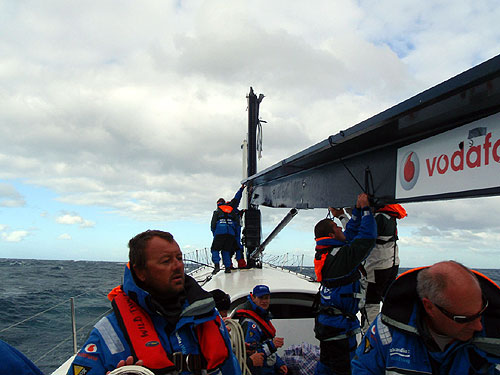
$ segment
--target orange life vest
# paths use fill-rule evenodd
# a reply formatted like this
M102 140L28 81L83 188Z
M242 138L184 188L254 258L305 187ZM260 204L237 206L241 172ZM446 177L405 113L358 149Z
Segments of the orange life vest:
M115 313L133 354L137 360L143 360L145 367L158 372L166 372L176 370L176 368L162 344L150 317L139 305L123 292L121 288L114 288L113 293L114 297L112 302ZM216 319L205 322L194 327L202 355L206 362L206 368L209 370L215 369L225 361L229 354L225 341L220 331L221 321L219 316L217 315Z
M406 210L399 204L388 204L377 210L377 212L385 213L393 217L396 217L397 219L401 219L407 216Z
M231 213L233 211L233 207L229 205L219 205L218 208L220 208L223 212L227 213Z
M322 275L322 269L323 269L326 258L330 251L323 251L326 249L330 249L332 245L316 245L316 250L317 252L314 259L314 268L316 276L317 281L320 282L323 280ZM331 239L331 237L322 237L316 239L316 242L321 240L324 239Z

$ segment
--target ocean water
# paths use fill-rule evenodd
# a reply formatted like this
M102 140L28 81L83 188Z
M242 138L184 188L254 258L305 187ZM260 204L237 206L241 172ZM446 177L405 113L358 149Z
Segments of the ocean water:
M117 285L121 284L124 267L124 263L75 261L21 260L0 258L0 338L24 353L30 359L47 375L61 365L73 352L71 321L70 297L75 297L77 337L78 346L82 346L94 324L110 310L110 303L106 297L108 292ZM496 269L479 270L497 283L500 284L500 270ZM312 275L313 271L311 267L303 269L304 274Z

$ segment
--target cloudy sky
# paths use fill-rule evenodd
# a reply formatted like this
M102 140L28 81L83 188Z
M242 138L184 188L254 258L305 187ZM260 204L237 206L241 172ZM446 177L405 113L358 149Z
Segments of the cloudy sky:
M209 222L217 197L231 198L241 182L241 144L246 134L246 97L250 86L266 96L260 110L264 125L264 152L258 170L269 166L500 53L500 9L496 0L382 1L348 0L326 1L132 1L0 0L0 257L13 258L127 260L127 240L148 227L172 231L185 252L211 246ZM455 259L474 267L500 268L500 199L480 199L405 205L410 216L400 222L401 266L427 265L442 259ZM326 216L326 209L301 212L268 248L268 254L303 254L310 264L314 245L312 229L316 221ZM265 236L287 211L263 208Z

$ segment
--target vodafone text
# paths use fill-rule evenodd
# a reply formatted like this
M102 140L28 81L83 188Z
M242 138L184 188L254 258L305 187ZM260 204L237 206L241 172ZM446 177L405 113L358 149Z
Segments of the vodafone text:
M500 163L500 138L493 145L491 142L491 132L485 136L485 139L483 145L471 146L465 154L464 147L456 151L450 156L443 154L426 159L426 164L429 177L432 177L436 170L438 174L445 174L450 168L454 171L460 171L465 169L463 168L471 168L469 169L480 167L483 165L489 165L490 161L490 153L494 162Z

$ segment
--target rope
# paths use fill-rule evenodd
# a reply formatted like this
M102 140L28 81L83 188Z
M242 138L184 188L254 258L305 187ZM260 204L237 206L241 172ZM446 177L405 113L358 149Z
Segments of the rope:
M246 363L247 358L246 354L245 339L244 341L245 336L240 324L236 320L230 319L226 319L225 322L226 326L228 327L234 353L242 370L242 375L251 375L250 369L248 367Z

